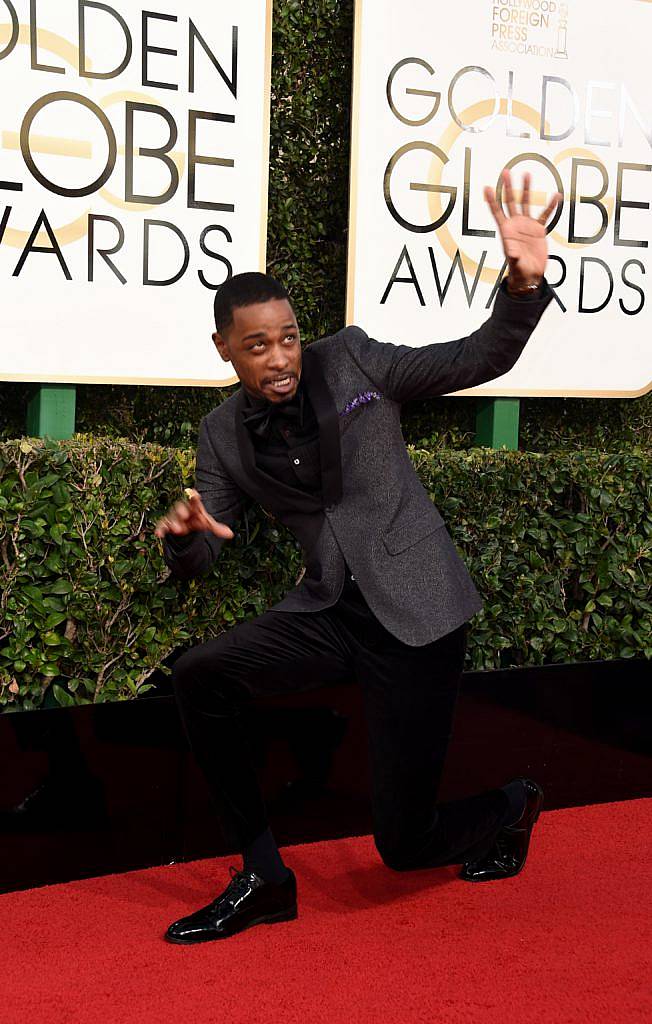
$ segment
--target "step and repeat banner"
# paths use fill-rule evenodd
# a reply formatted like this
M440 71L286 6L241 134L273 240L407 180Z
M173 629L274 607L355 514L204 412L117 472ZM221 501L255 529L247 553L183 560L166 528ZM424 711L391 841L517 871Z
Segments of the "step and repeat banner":
M417 346L466 336L487 318L505 268L499 234L482 194L485 184L498 189L502 170L509 167L519 200L523 171L532 172L533 215L537 217L556 190L564 195L548 238L550 257L546 274L556 296L515 367L494 382L456 394L630 396L646 393L652 386L652 264L650 258L652 183L652 93L649 87L649 42L652 37L652 4L646 0L458 0L433 4L418 0L356 0L356 11L347 322L358 324L378 340Z
M232 367L220 359L211 340L213 292L231 273L264 268L266 243L272 0L189 0L185 5L159 0L151 12L127 2L0 0L0 275L2 295L2 330L0 334L0 379L14 381L211 385L234 383Z

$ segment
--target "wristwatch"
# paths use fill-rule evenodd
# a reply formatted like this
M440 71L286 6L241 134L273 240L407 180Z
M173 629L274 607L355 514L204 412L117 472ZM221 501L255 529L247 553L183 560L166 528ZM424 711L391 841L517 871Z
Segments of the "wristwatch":
M506 285L508 293L514 297L518 297L531 295L539 290L542 283L542 278L538 282L534 282L518 287L514 287L511 283L508 275Z

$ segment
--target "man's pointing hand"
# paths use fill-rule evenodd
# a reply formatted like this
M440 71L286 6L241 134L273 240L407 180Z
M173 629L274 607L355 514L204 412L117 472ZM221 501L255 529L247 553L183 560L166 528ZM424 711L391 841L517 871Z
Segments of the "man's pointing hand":
M194 532L209 530L218 537L226 539L232 539L234 534L230 527L216 520L207 512L197 491L191 488L184 488L188 501L177 501L167 514L158 521L154 532L156 537L161 538L168 532L181 536Z

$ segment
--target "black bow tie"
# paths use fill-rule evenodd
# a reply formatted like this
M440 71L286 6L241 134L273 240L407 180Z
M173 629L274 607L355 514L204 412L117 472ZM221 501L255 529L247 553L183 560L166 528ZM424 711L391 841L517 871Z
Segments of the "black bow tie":
M300 427L303 422L303 394L296 396L289 402L282 404L276 404L269 402L264 406L244 413L243 422L252 433L264 439L268 439L274 422L277 418L292 419L298 422Z

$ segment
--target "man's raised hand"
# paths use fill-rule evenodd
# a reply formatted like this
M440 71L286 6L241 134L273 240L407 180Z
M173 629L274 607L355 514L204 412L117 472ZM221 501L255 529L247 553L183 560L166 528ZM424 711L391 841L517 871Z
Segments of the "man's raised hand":
M518 288L525 287L534 283L539 283L544 274L548 256L545 224L563 197L560 193L556 193L538 218L531 217L530 208L530 187L531 177L529 173L524 173L521 205L522 213L518 212L514 198L510 172L506 170L502 172L503 196L508 212L507 217L496 197L494 190L488 187L484 188L484 197L490 208L499 229L504 251L509 267L509 283Z
M156 537L161 538L170 532L179 536L202 530L209 530L218 537L226 539L232 539L234 534L230 527L214 519L205 509L199 494L194 488L184 488L189 501L177 501L167 514L158 521L154 532Z

